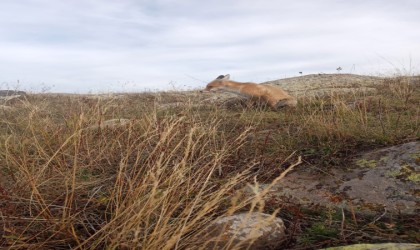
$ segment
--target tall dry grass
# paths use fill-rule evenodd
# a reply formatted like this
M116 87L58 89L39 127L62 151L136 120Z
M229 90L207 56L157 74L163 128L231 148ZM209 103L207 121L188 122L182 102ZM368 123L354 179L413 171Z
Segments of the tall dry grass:
M419 85L397 78L376 86L377 93L358 92L317 97L301 97L297 108L275 112L263 107L253 108L248 105L228 107L216 104L200 104L200 95L191 97L188 105L162 106L180 101L186 103L184 94L172 93L127 95L122 98L93 98L89 96L33 95L16 103L12 111L0 111L0 229L1 235L0 246L14 249L41 248L73 248L86 249L101 248L182 249L197 246L197 242L204 246L214 240L201 237L211 222L217 218L240 211L278 211L278 207L266 207L263 197L267 189L247 199L238 199L235 192L248 183L278 181L285 167L293 163L295 158L289 158L290 154L302 155L307 166L326 167L343 167L354 154L362 150L419 139ZM104 120L124 118L117 126L104 126Z
M221 120L214 114L203 121L187 108L182 115L161 114L151 105L142 107L138 117L125 124L107 127L101 126L111 103L81 98L40 99L24 100L20 105L20 110L6 115L1 121L2 139L0 159L2 179L0 187L2 199L0 203L2 228L1 246L13 249L32 248L68 248L93 249L100 248L183 249L193 245L197 246L197 235L203 234L212 220L225 215L230 215L239 210L256 210L255 200L249 199L234 201L231 196L251 178L251 164L245 165L236 173L220 178L223 171L223 162L242 147L250 128L245 129L233 138L224 134L220 127ZM201 238L203 247L207 241Z

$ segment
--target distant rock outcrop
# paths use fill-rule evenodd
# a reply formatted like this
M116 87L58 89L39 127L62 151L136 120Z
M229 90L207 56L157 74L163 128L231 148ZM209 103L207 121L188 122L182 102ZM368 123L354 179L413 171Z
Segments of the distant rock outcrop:
M19 99L26 95L26 92L22 91L8 90L0 90L0 105L2 105L9 104L11 101Z
M309 75L288 78L270 81L262 83L271 85L278 86L288 91L293 95L298 96L317 96L340 92L363 91L377 91L374 87L376 85L382 83L385 78L380 77L356 75L352 74L313 74Z
M26 95L26 92L22 91L10 90L0 90L0 97L10 96L14 96L18 95L21 96Z

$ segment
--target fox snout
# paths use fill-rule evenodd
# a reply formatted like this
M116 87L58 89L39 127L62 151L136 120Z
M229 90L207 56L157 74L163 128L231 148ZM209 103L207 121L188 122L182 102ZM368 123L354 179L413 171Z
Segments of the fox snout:
M214 90L214 87L207 85L205 89L205 91L210 91Z
M211 88L207 87L205 89L201 90L200 89L200 93L209 92L211 91Z

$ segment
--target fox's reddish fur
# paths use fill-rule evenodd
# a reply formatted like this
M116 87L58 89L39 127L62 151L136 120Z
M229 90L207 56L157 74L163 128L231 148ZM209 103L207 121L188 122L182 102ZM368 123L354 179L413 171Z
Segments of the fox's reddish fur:
M230 75L221 75L214 80L207 84L206 90L211 91L219 90L224 91L231 92L248 97L253 99L257 99L261 101L265 102L271 107L275 109L286 106L297 106L297 100L286 92L280 88L270 85L262 85L254 83L242 83L229 80Z

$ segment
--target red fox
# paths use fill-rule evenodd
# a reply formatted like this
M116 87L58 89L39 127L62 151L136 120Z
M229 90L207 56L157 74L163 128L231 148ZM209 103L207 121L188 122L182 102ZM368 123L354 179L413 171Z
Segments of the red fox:
M266 103L272 108L275 109L286 106L291 106L293 107L297 105L297 100L286 92L280 88L274 86L268 85L262 85L254 83L242 83L229 80L231 75L227 74L228 75L220 75L214 80L207 84L206 89L208 91L215 91L219 90L228 92L232 92L253 99L257 99Z

